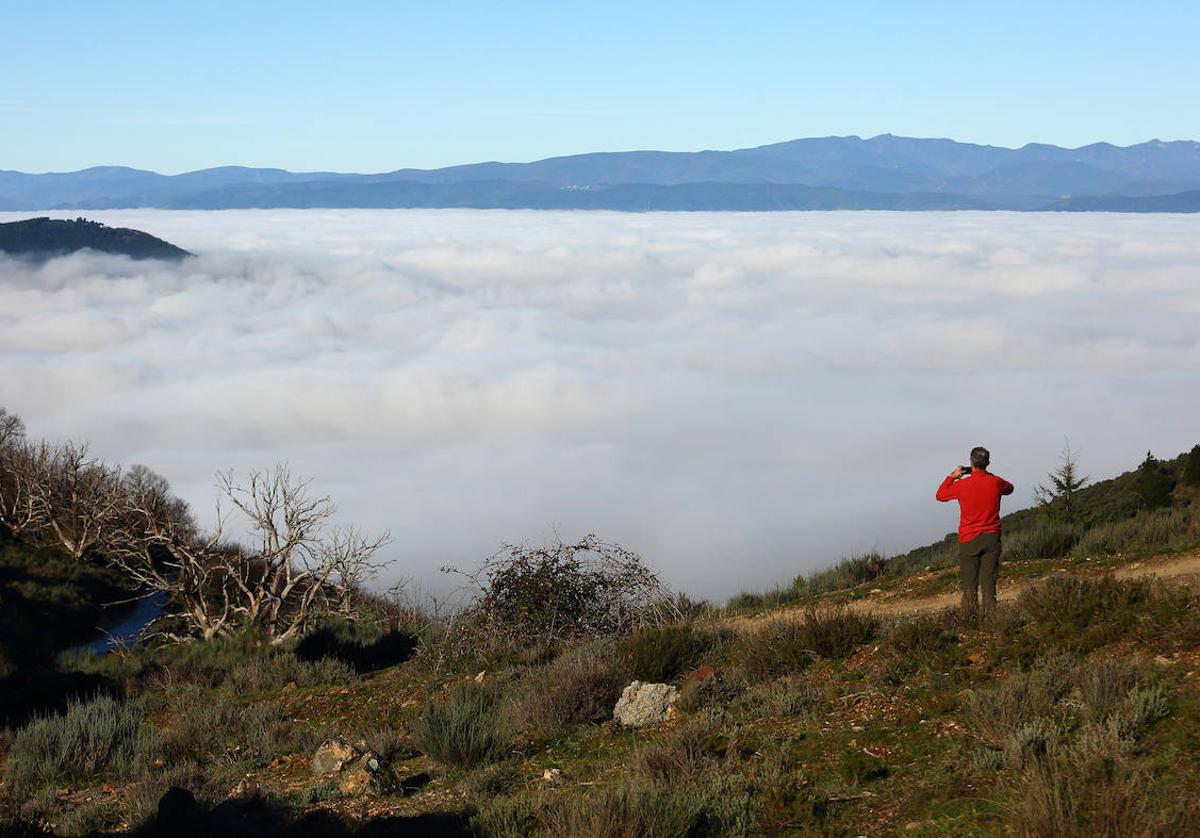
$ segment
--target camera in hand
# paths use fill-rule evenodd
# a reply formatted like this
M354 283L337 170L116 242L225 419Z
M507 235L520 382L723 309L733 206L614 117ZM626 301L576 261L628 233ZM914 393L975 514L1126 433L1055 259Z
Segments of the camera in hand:
M972 471L972 467L968 465L969 466L961 466L959 467L963 475L969 475Z

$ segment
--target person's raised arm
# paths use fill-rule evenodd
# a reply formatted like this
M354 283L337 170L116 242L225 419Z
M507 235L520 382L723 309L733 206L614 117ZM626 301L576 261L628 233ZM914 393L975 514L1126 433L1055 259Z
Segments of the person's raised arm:
M962 467L956 467L943 481L937 491L935 496L938 501L945 502L958 498L958 494L956 482L962 475Z
M1014 488L1013 484L1006 480L1000 477L1001 483L1000 494L1003 496L1012 494L1014 492Z

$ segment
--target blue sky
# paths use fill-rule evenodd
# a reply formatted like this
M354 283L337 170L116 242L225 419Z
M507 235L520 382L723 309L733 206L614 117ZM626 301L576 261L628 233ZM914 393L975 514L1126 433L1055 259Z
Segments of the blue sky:
M595 150L736 148L804 136L891 133L1010 145L1034 141L1065 144L1199 138L1200 4L1189 2L922 3L802 2L353 2L20 2L0 1L0 170L61 171L102 164L129 165L172 173L227 163L309 170L381 171L495 159L524 160Z

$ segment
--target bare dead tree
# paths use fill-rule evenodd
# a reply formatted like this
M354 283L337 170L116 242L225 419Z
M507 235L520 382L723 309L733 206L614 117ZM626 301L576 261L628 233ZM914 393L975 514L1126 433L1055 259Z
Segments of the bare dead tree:
M86 559L102 544L117 521L124 494L120 471L90 457L87 446L69 442L55 447L39 446L33 462L33 478L31 486L36 513L67 554L77 560Z
M387 532L373 539L354 527L338 527L333 529L321 546L322 560L333 567L326 583L331 610L348 620L355 620L358 594L368 582L375 580L387 562L363 561L364 557L372 557L391 540Z
M14 538L20 538L25 531L36 530L41 520L40 508L35 501L34 484L39 472L37 465L40 457L44 457L47 450L44 444L34 445L25 438L25 427L19 417L0 407L0 521Z
M25 439L25 427L23 422L17 415L9 413L5 408L0 407L0 449L6 448L10 444Z
M199 536L189 516L179 514L179 502L171 496L163 481L136 479L128 482L119 526L111 534L107 551L109 563L124 573L133 587L150 595L161 593L167 596L171 607L166 617L152 624L150 633L175 641L196 638L208 640L231 633L239 624L234 610L227 565L238 560L236 549L221 546L221 527L207 537ZM182 623L182 628L174 630L163 627L173 623Z
M285 464L269 470L250 473L245 485L237 485L229 472L221 477L220 487L230 503L248 519L255 544L249 561L241 564L231 578L239 593L234 609L246 622L262 626L271 642L280 643L302 632L316 616L333 612L338 605L345 605L352 586L374 574L380 566L373 557L390 539L389 533L372 540L353 530L325 531L336 509L327 496L312 497L308 480L294 478Z
M188 517L179 515L162 483L145 479L135 481L127 496L123 525L110 552L111 560L142 588L166 593L174 601L173 617L184 622L183 632L159 631L170 640L190 636L206 639L228 634L240 626L257 626L272 643L281 643L300 634L315 618L337 612L352 616L354 588L372 577L381 566L373 557L389 540L388 534L372 539L355 530L328 527L334 508L328 497L312 497L307 481L294 479L285 465L272 470L252 472L244 485L235 482L231 472L219 476L219 487L224 500L248 522L251 541L245 548L222 544L225 519L218 508L218 531L204 538L197 537Z

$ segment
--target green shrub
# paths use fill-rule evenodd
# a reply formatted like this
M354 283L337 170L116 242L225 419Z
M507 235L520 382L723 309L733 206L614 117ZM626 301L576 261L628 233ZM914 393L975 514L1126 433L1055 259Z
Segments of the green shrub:
M915 617L910 619L897 621L891 625L887 633L887 641L899 654L925 656L936 655L959 642L956 634L945 629L940 619L933 617Z
M737 664L749 674L758 678L771 679L804 669L812 663L813 655L807 644L807 637L798 621L777 618L766 625L740 638L734 645L733 658Z
M807 649L820 657L838 659L847 657L860 646L872 640L878 635L881 625L878 618L866 612L844 607L837 607L824 610L808 609L798 623L800 631L799 641Z
M1111 577L1092 579L1064 575L1053 577L1022 592L1017 601L1017 608L1038 624L1039 636L1056 647L1077 652L1086 652L1119 638L1137 621L1151 597L1151 583L1147 580L1117 580Z
M1156 551L1188 548L1200 543L1200 502L1187 505L1140 512L1133 517L1097 525L1086 530L1073 551L1076 556L1087 557L1146 551Z
M533 672L519 691L513 713L520 727L542 736L550 736L577 725L603 721L611 717L616 702L625 686L632 680L628 664L617 655L611 642L597 641L569 651L541 669Z
M1057 704L1071 687L1069 676L1069 663L1056 658L1044 660L1041 667L1030 671L1014 673L989 687L976 690L967 698L965 716L970 719L974 730L981 738L996 747L1004 747L1011 736L1024 726L1044 720L1055 722L1059 716Z
M472 768L501 759L511 749L512 733L500 710L500 694L496 688L471 682L461 682L452 686L447 696L429 701L412 721L412 737L417 748L437 761L462 768Z
M755 718L794 716L811 712L825 705L827 699L823 692L813 687L797 675L789 675L768 683L763 683L752 686L736 698L731 705L738 712Z
M294 725L276 704L240 704L220 696L194 689L183 689L173 695L164 722L164 746L173 761L195 760L204 764L220 763L231 766L260 767L279 755L315 749L325 737L323 733Z
M256 656L236 666L228 672L226 683L238 692L263 692L278 689L292 683L301 688L332 684L349 684L359 679L353 667L344 661L328 657L310 661L301 661L292 652L280 651L276 653Z
M517 646L540 642L551 644L627 634L651 626L661 625L679 618L673 597L641 557L631 551L589 535L570 545L559 540L540 548L510 544L484 562L477 570L463 575L474 589L474 598L458 620L467 643L482 635Z
M1185 459L1185 463L1181 481L1185 485L1191 487L1200 487L1200 445L1196 445L1190 451Z
M1082 536L1082 530L1080 526L1039 518L1028 525L1005 534L1003 543L1004 557L1006 561L1037 560L1053 559L1069 555Z
M1171 494L1175 485L1175 475L1170 468L1147 452L1146 459L1139 468L1137 475L1137 490L1142 506L1152 510L1169 505L1171 501Z
M129 776L148 763L158 750L159 742L154 732L143 728L143 711L136 703L119 701L107 696L100 696L86 702L71 702L64 713L38 718L16 732L6 763L6 775L14 786L27 789L62 780L91 779L107 774L123 777Z
M697 667L703 658L719 641L717 634L707 631L698 631L689 623L677 623L665 626L643 630L631 636L625 643L624 651L631 665L633 677L639 680L657 683L671 681Z

